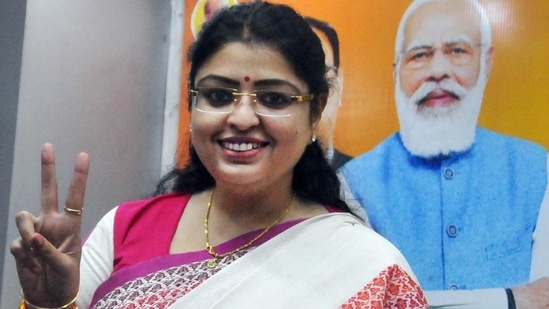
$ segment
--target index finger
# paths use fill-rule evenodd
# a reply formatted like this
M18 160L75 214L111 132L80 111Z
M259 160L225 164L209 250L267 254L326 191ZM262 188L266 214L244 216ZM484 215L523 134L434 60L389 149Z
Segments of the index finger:
M53 144L47 143L42 146L41 151L41 202L42 212L47 213L57 211L58 203L57 183L55 161L54 149Z
M70 184L66 199L65 206L65 211L78 216L79 221L83 208L84 198L89 170L89 166L90 162L88 152L81 152L77 156L73 175Z

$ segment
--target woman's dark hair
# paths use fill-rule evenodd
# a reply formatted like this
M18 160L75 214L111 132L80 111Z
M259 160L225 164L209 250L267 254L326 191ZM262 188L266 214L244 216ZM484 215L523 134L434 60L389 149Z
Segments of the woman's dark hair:
M305 17L305 19L311 27L312 27L323 33L327 38L333 53L333 65L338 69L340 65L339 44L339 40L338 35L335 29L328 23L317 19L312 17Z
M294 70L296 76L305 81L315 98L311 103L311 117L320 117L322 100L329 93L329 86L325 76L325 56L320 41L307 22L289 6L262 2L255 2L236 5L219 11L211 20L204 24L195 42L189 50L189 59L191 66L188 79L190 88L194 87L194 79L203 64L228 43L236 42L253 45L264 45L278 50ZM331 169L319 144L316 141L307 146L302 156L294 168L292 186L295 193L301 199L335 207L350 213L349 207L340 197L340 183L335 172ZM214 186L216 182L202 163L193 146L189 144L190 162L183 168L175 168L163 177L157 187L156 195L167 193L191 193L203 191ZM191 107L191 96L189 96L189 111Z

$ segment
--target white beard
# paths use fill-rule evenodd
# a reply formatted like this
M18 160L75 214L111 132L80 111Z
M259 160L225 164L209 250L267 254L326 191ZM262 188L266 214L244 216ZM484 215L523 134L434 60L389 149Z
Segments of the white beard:
M400 133L404 146L411 154L425 158L430 158L442 155L448 155L453 152L462 152L470 148L474 142L477 123L487 80L481 69L477 83L469 91L453 80L446 79L438 83L434 82L425 82L411 97L407 97L400 87L399 77L396 76L395 96L400 125ZM455 94L458 98L455 103L445 106L437 106L431 107L418 104L425 96L437 88L445 90Z

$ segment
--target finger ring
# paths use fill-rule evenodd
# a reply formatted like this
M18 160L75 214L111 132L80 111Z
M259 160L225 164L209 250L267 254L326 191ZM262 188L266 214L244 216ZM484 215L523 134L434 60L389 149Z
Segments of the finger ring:
M65 205L64 208L65 212L79 216L83 215L82 214L82 209L77 209L69 208L69 207Z

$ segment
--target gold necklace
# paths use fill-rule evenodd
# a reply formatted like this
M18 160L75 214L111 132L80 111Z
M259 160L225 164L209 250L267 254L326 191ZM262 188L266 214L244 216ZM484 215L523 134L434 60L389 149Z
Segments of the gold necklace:
M251 240L245 244L233 250L226 253L222 254L217 253L214 248L209 241L209 228L208 224L211 206L212 205L213 195L215 190L212 189L207 206L207 210L204 222L205 228L205 248L212 257L207 263L208 268L215 268L219 259L239 252L249 247L250 246L270 230L274 226L280 222L287 214L289 212L290 206L293 200L294 196L293 194L291 198L285 209L278 218L274 221L260 233L255 237Z

